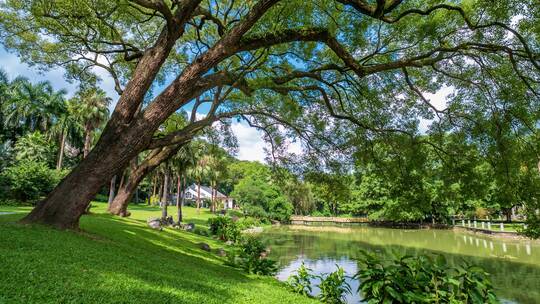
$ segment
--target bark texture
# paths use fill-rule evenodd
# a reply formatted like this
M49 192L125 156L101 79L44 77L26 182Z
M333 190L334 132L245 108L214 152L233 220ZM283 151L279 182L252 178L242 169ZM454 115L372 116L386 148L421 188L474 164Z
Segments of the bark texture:
M141 164L132 169L127 181L118 190L118 192L108 209L109 213L124 217L129 215L127 208L138 186L143 179L158 166L175 155L182 145L178 145L176 146L171 146L160 149L153 150L146 159L141 162ZM154 184L153 195L156 195L157 182L154 179Z

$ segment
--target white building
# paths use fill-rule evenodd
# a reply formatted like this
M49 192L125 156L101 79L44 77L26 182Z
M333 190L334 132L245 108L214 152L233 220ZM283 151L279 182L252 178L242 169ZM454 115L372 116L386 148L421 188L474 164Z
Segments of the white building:
M234 208L234 202L233 198L231 198L220 192L216 190L215 193L215 199L219 202L223 203L225 209L230 209ZM184 196L186 200L196 201L198 196L198 186L194 183L185 190L185 196ZM210 201L212 198L212 189L213 188L201 185L200 188L200 197L201 201L206 201L204 200Z

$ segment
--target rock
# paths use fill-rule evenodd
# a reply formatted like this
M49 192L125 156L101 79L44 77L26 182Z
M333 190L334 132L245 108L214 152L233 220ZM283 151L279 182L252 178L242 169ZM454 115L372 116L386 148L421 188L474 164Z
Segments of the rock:
M205 251L210 252L211 250L210 246L208 244L204 243L199 243L200 250L201 249Z
M182 226L182 228L186 231L190 232L194 230L195 228L195 224L193 223L189 223Z
M161 219L161 221L162 225L169 226L170 226L174 225L174 221L172 216L169 216L164 219Z
M279 225L281 224L280 221L275 220L271 220L271 224L274 225L280 226Z
M224 257L228 254L226 252L223 248L219 248L217 251L218 256Z
M158 218L148 218L147 220L147 224L148 223L156 221L160 221L160 219Z
M242 231L244 233L253 234L262 233L264 229L262 228L264 227L251 227L253 228L249 228Z
M230 245L229 246L234 244L234 242L230 240L229 240L225 242L226 245Z
M237 222L239 219L239 217L237 216L232 216L231 218L233 222Z
M161 232L162 228L160 219L156 218L150 218L146 220L149 227L155 230L160 230Z

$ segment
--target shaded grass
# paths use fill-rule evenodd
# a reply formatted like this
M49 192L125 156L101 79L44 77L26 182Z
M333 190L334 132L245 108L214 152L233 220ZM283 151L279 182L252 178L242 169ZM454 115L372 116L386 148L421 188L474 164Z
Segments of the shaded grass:
M102 203L94 203L92 215L82 216L80 225L83 232L61 231L37 225L21 225L14 222L25 214L27 209L0 208L0 211L20 211L25 213L0 216L0 303L311 303L312 300L291 293L279 282L272 278L246 275L236 269L224 266L222 258L199 249L198 243L206 242L214 249L225 247L223 243L191 233L169 229L160 232L148 229L145 222L147 217L160 215L159 208L140 206L131 207L132 216L128 218L118 218L103 213L106 206ZM202 224L211 214L204 211L198 214L191 208L185 208L186 221Z

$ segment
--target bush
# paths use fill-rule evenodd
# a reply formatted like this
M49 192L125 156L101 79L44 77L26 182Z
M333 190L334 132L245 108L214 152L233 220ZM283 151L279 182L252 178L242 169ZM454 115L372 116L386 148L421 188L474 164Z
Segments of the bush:
M320 280L320 283L316 286L321 290L317 297L322 303L337 304L346 303L345 295L352 293L350 285L346 280L344 269L336 265L337 269L336 271L328 274L316 275L311 274L311 269L305 267L304 262L296 272L297 274L290 276L287 282L290 289L294 292L311 297L312 288L311 281L315 278Z
M287 284L292 291L299 294L306 296L311 296L310 294L312 293L311 280L313 279L313 275L309 272L313 271L305 266L303 261L302 264L295 274L290 276L287 281Z
M260 219L263 219L268 217L268 213L265 211L263 207L255 205L246 205L242 206L242 210L243 210L245 215Z
M258 238L251 236L247 236L242 238L239 245L233 251L228 253L228 264L232 266L241 268L248 273L262 275L274 275L277 271L276 262L267 258L266 255L266 250L263 244Z
M269 202L268 211L268 216L270 219L277 220L283 222L287 222L290 218L293 212L293 206L284 196L279 196Z
M261 226L261 224L262 224L260 220L252 217L246 217L237 221L236 223L240 231L250 228L255 227Z
M211 234L217 236L220 240L225 241L231 241L236 242L240 235L240 230L237 225L230 217L224 216L220 216L208 219L209 229Z
M318 286L320 290L318 297L321 302L331 304L339 304L346 303L345 295L351 293L351 289L350 285L346 281L346 277L344 271L344 269L336 265L337 269L336 271L326 275L316 276L320 279L320 283Z
M409 256L397 257L389 261L384 261L373 255L364 252L359 265L360 269L356 276L362 281L360 288L364 301L370 304L375 303L465 303L469 304L492 303L498 302L487 273L478 267L467 264L463 267L453 268L447 265L446 259L441 255L430 256L424 255L415 257Z
M48 168L46 163L24 160L18 162L13 166L6 168L2 174L0 174L0 186L3 190L2 192L6 194L6 198L19 200L25 202L30 201L34 201L48 194L58 183L63 177L66 172L61 172Z
M193 234L194 233L198 235L205 236L210 236L210 235L209 231L203 228L197 227L196 226L193 230Z

